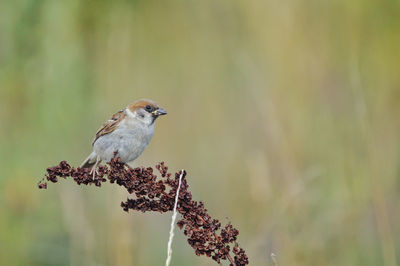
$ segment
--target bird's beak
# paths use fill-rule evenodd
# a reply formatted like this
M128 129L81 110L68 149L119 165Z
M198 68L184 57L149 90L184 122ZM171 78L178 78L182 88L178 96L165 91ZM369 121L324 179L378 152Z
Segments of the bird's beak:
M166 115L167 113L167 111L162 108L159 108L151 113L155 116Z

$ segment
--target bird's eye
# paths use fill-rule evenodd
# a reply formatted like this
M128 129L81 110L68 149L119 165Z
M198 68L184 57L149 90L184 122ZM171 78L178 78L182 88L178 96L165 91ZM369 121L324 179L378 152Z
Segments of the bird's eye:
M152 106L148 105L147 104L145 108L147 111L151 111L152 110Z

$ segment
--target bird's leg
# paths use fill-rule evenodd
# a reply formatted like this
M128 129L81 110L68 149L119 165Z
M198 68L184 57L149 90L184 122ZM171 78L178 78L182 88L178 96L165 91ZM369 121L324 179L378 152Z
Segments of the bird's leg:
M92 174L93 176L93 181L95 178L96 174L98 174L98 165L101 161L100 157L98 155L96 158L96 161L89 174Z

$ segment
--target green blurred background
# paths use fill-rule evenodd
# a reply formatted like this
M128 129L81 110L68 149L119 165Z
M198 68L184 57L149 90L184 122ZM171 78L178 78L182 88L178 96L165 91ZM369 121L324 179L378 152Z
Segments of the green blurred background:
M2 0L0 7L0 265L161 265L165 263L170 216L156 213L124 213L118 204L128 196L122 188L107 184L101 188L77 186L70 181L50 184L47 190L38 190L36 184L47 168L64 159L76 166L91 152L91 142L97 128L114 113L136 99L146 97L156 101L170 113L158 121L152 143L134 164L152 166L163 159L173 172L185 167L195 199L204 201L211 215L225 223L231 221L240 231L239 242L249 255L251 265L272 265L270 253L276 254L279 265L396 265L400 260L400 2L395 0L279 1L244 0L90 1ZM172 265L215 265L211 259L196 256L181 231L177 230L173 246Z

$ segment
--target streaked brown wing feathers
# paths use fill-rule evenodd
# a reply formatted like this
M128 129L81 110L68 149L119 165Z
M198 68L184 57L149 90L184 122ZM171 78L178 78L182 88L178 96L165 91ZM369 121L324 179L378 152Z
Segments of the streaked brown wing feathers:
M92 143L92 145L94 144L99 137L103 136L112 132L116 129L117 126L125 116L125 114L123 110L120 110L120 111L116 113L106 122L100 127L96 133L95 137Z

